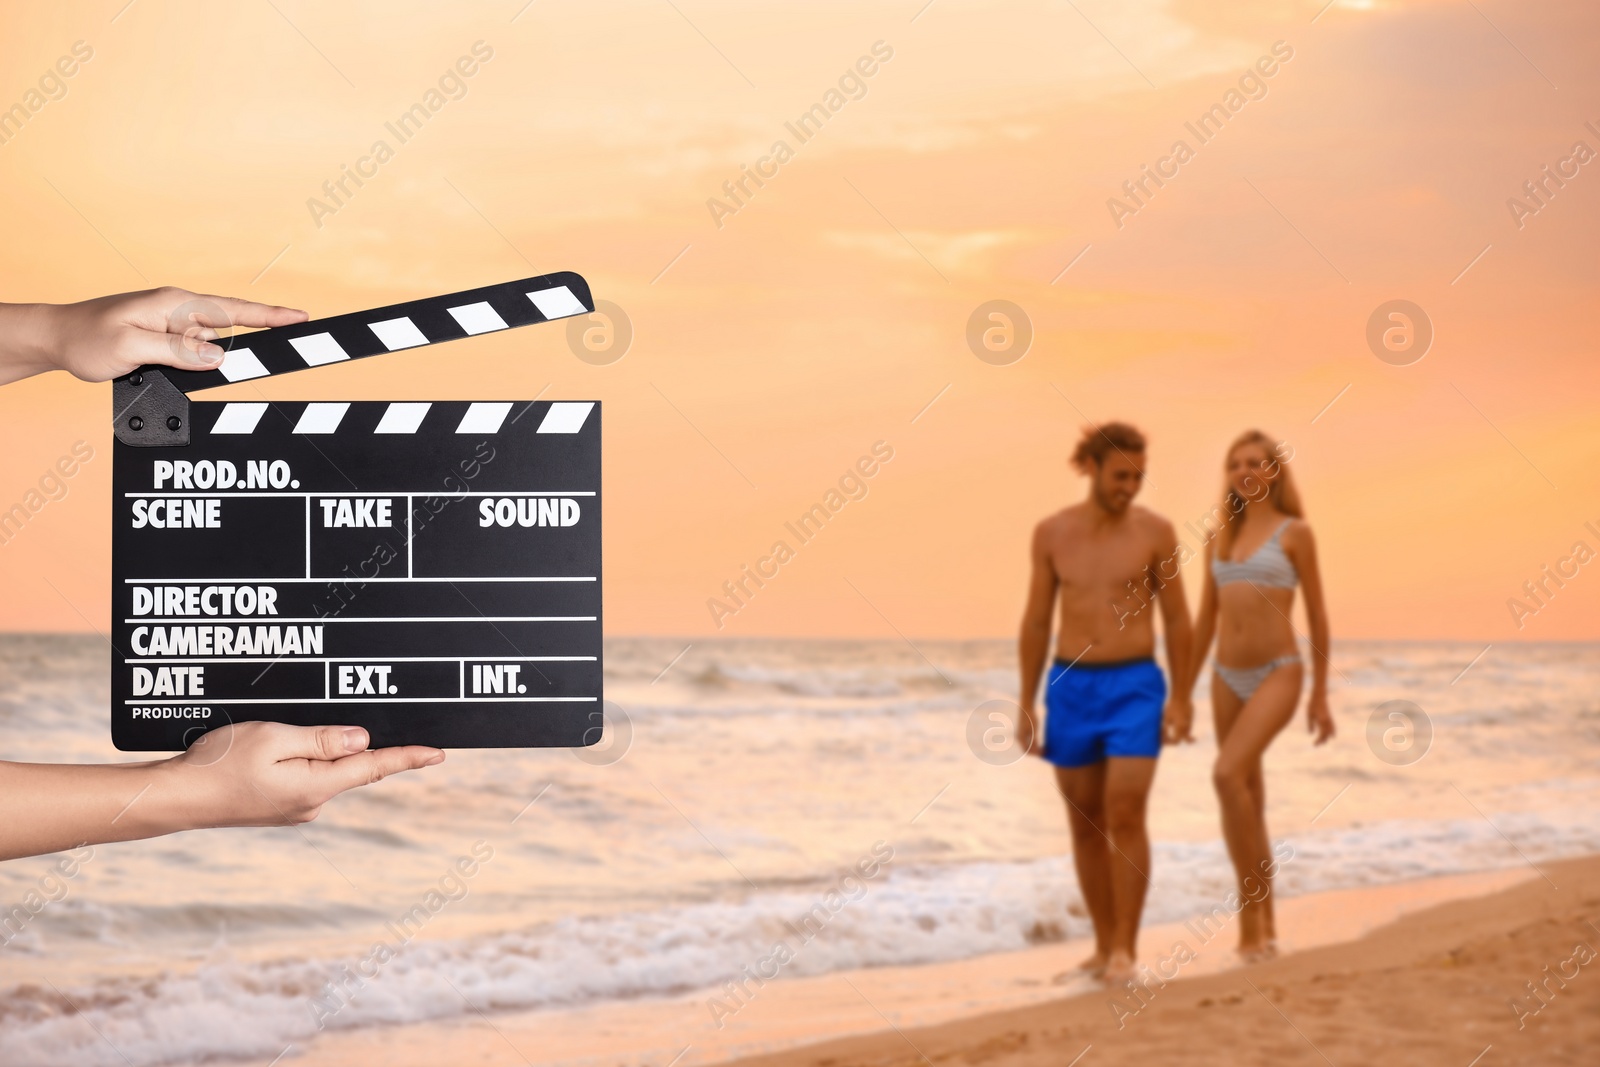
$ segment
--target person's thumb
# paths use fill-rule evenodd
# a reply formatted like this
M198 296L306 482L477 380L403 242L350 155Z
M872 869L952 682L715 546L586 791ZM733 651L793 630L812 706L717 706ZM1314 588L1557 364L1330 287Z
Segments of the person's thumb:
M302 758L311 760L334 761L365 751L369 743L368 732L362 728L351 726L290 727L286 727L277 746L276 759L281 760Z

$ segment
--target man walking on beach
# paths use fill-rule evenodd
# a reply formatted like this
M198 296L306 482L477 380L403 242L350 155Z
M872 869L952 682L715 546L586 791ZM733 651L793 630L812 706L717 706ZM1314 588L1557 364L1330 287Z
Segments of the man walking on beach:
M1133 977L1138 927L1151 867L1144 811L1162 743L1191 740L1190 667L1191 629L1178 567L1184 560L1171 523L1132 502L1141 487L1145 464L1145 437L1129 424L1113 422L1084 430L1071 461L1090 481L1088 498L1041 521L1033 532L1031 582L1020 633L1021 701L1018 742L1052 763L1067 808L1079 885L1095 929L1096 951L1081 968L1115 986ZM1040 746L1035 707L1050 638L1052 603L1060 599L1056 656L1045 687L1046 726ZM1153 610L1157 604L1162 617L1173 698L1155 661Z

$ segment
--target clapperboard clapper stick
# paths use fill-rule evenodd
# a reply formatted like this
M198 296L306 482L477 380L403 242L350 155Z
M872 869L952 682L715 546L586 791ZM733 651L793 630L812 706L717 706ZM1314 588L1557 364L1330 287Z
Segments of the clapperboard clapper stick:
M219 370L193 372L147 366L114 382L112 737L122 751L184 749L206 730L244 720L364 726L375 745L422 744L440 747L573 747L596 743L602 735L601 439L599 403L565 401L293 402L189 400L199 390L593 312L590 288L578 274L560 273L220 339L228 351Z

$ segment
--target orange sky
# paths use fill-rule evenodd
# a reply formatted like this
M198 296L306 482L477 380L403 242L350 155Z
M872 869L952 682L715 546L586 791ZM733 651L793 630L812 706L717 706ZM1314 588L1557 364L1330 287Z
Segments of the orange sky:
M1600 523L1600 364L1595 359L1600 163L1590 163L1519 229L1506 200L1600 127L1600 14L1591 3L1337 3L1314 21L1319 3L1131 3L733 4L691 0L585 4L229 4L113 0L0 15L0 108L17 101L80 39L94 54L0 151L3 298L62 301L165 283L269 299L327 315L554 270L577 270L632 318L636 340L620 363L592 367L569 353L562 327L536 328L217 390L214 399L600 399L606 403L606 618L610 633L715 634L706 603L879 439L896 454L855 501L720 633L986 637L1015 631L1031 523L1083 491L1064 461L1083 419L1131 418L1153 439L1146 503L1182 524L1216 498L1224 443L1251 425L1287 439L1321 546L1335 636L1551 640L1600 638L1600 566L1584 569L1518 631L1505 602ZM0 553L0 628L103 630L109 608L109 391L56 374L0 390L0 509L11 506L80 438L96 456ZM1119 229L1106 201L1158 159L1279 40L1294 50L1265 86ZM1427 358L1404 368L1379 362L1363 339L1369 313L1393 297L1420 303L1437 329ZM1028 356L1003 368L977 360L963 338L972 309L993 298L1020 304L1036 329ZM405 145L384 130L480 40L494 54ZM879 40L894 53L807 144L785 130ZM319 228L306 202L382 137L395 156ZM706 201L784 138L795 154L719 229Z

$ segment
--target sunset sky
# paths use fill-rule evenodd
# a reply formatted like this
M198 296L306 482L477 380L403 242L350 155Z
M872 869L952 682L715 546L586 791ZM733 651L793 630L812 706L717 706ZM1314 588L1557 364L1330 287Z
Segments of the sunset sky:
M7 11L0 39L0 109L21 101L79 40L93 53L0 149L2 300L65 301L162 284L253 297L330 315L557 270L577 271L632 319L633 347L610 366L579 361L555 324L219 389L205 399L596 399L604 402L607 632L617 634L989 637L1015 632L1032 523L1084 492L1065 460L1084 421L1127 418L1152 439L1145 503L1180 524L1204 513L1219 495L1223 447L1253 426L1287 440L1321 550L1335 638L1600 639L1600 560L1586 566L1518 630L1506 601L1600 527L1600 254L1600 160L1583 163L1537 211L1516 217L1507 202L1585 145L1600 152L1600 10L1593 4L1314 2L957 2L734 4L707 0L435 4L112 0ZM0 552L0 629L103 631L109 618L110 388L51 374L0 390L0 510L12 506L80 439L95 456ZM895 458L720 631L706 604L880 440ZM1369 315L1393 298L1420 304L1436 330L1430 352L1409 367L1380 362L1365 342ZM1000 298L1024 308L1035 334L1026 357L1003 367L978 360L965 340L973 309ZM418 101L477 43L491 54L404 144L385 127ZM879 43L888 57L805 143L787 129ZM793 154L731 215L707 204L782 139ZM1277 45L1279 60L1205 144L1188 130ZM393 154L331 214L307 204L382 139ZM1193 152L1130 216L1107 207L1182 139Z

